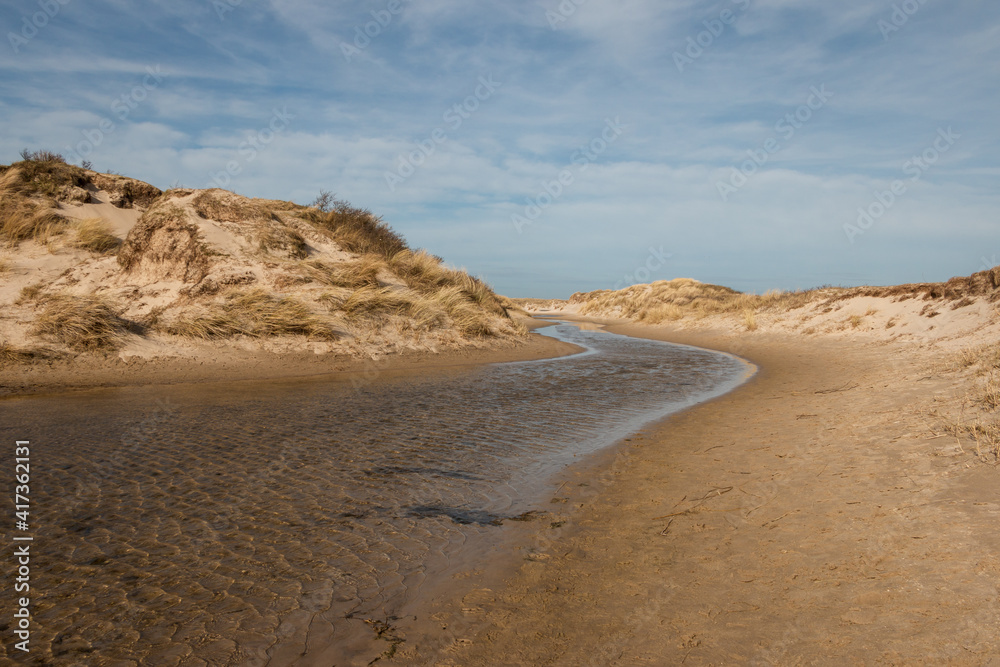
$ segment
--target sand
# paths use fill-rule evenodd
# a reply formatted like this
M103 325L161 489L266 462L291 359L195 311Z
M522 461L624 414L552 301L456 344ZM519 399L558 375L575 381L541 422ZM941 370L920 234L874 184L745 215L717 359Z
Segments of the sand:
M317 376L368 383L381 376L394 373L423 373L442 368L558 357L579 352L577 346L533 333L522 342L499 341L476 347L430 351L417 350L373 358L361 358L345 354L302 352L270 352L258 346L242 348L222 343L211 346L203 344L186 356L158 356L82 355L74 359L56 359L45 362L0 366L0 397L18 396L102 387L109 387L240 381L255 381ZM534 329L545 323L534 323Z
M620 323L612 331L734 352L760 366L755 379L730 394L667 419L560 476L550 510L536 521L512 527L504 550L480 569L463 573L401 624L407 639L389 664L490 665L956 664L1000 666L1000 538L995 525L1000 506L999 473L939 430L932 412L953 407L964 389L962 378L939 350L849 337L809 337L788 333L740 334L716 331L679 331Z

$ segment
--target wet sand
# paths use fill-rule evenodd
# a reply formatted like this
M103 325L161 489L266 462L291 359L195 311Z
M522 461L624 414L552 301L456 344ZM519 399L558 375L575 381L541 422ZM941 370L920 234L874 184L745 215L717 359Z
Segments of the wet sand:
M455 576L451 586L401 622L407 640L386 664L486 665L593 665L1000 664L1000 534L995 530L1000 501L997 470L960 451L954 438L931 431L928 412L956 401L962 387L938 357L918 348L779 334L737 335L621 325L611 331L719 349L748 358L761 368L755 378L732 393L669 418L565 473L546 515L512 528L504 550L480 569Z

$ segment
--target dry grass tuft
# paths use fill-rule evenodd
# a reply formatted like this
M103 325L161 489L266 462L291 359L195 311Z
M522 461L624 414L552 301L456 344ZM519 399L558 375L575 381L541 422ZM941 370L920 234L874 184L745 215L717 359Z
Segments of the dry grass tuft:
M312 280L328 286L356 289L366 286L377 287L381 285L379 277L380 273L388 269L384 259L374 255L365 255L355 262L332 265L319 261L306 262L303 267L306 276Z
M656 324L664 322L671 322L681 320L685 315L685 311L680 307L673 303L654 306L652 306L641 311L638 315L639 321L651 324Z
M21 152L25 159L6 168L0 178L0 236L8 245L15 246L23 241L31 239L44 243L65 229L68 221L54 209L55 201L89 199L89 193L82 188L90 183L88 172L82 168L66 164L60 155L46 151L30 151L26 150Z
M849 317L848 321L852 328L856 329L860 327L864 322L864 317L860 315L853 315Z
M948 420L948 428L958 439L961 448L961 436L966 435L972 437L975 443L977 455L982 461L996 465L1000 464L1000 399L1000 345L992 344L963 350L958 357L956 365L959 369L972 369L971 388L963 401L961 414ZM965 413L970 407L973 412L970 423L966 418Z
M51 349L39 347L31 348L18 348L13 346L6 342L0 342L0 363L4 364L25 363L32 363L38 361L55 359L64 356L59 353Z
M258 244L261 252L278 252L294 259L305 259L308 255L308 244L302 234L291 228L284 226L269 226L258 236Z
M67 164L61 155L45 151L29 152L25 150L21 155L27 158L11 165L0 187L7 194L16 194L28 197L44 197L52 199L62 199L71 188L83 188L91 183L90 172L80 167Z
M269 293L264 290L259 289L248 291L234 291L229 293L223 302L204 315L176 321L163 329L168 333L182 336L206 339L228 338L241 335L256 338L285 335L300 335L323 340L336 340L340 335L335 321L317 316L303 303L295 299Z
M0 239L4 240L8 246L16 246L25 240L33 240L43 243L47 242L51 237L62 233L67 225L67 220L53 209L15 196L10 198L0 191Z
M388 264L391 270L405 281L410 288L430 296L447 288L456 288L470 302L487 311L500 316L507 317L507 311L500 299L485 282L462 271L443 266L441 259L421 250L417 251L403 250L390 257Z
M750 308L745 308L743 311L743 319L744 325L747 331L755 331L758 327L756 316L756 312Z
M45 297L42 301L44 308L41 314L37 317L33 334L51 338L79 351L106 350L114 350L122 344L128 329L128 322L121 318L113 306L104 298L94 295L78 295L61 294Z
M44 283L39 283L26 286L22 288L16 301L15 304L19 305L36 300L42 295L44 288Z
M108 254L116 251L123 241L114 235L110 224L100 218L89 218L78 223L75 245L79 247L98 254Z
M388 317L395 316L410 318L413 322L413 329L426 329L442 324L447 314L440 305L412 290L405 288L390 286L383 287L367 285L356 290L340 303L339 307L349 319L356 321L366 321L370 324L383 324Z
M408 248L404 238L390 228L388 224L368 210L354 207L346 202L338 200L331 203L330 210L325 212L318 209L307 209L306 218L316 226L329 232L342 248L350 252L361 254L372 253L387 259Z

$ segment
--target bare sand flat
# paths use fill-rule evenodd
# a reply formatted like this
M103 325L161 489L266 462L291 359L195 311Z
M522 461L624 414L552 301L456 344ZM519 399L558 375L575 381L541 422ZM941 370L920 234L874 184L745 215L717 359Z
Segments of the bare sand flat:
M772 333L751 336L687 331L626 324L608 327L611 331L735 352L761 367L755 379L732 393L665 420L580 467L567 471L544 520L523 524L512 538L505 567L485 567L461 576L426 609L418 610L412 640L401 646L394 664L487 665L1000 664L999 536L995 528L1000 499L996 468L981 462L953 436L939 431L933 414L956 407L965 388L960 375L938 352L895 344Z

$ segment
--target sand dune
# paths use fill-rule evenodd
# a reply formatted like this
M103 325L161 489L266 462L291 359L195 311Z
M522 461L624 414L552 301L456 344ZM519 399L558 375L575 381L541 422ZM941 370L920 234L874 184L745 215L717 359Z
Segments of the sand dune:
M507 347L524 341L526 329L507 312L511 305L481 281L427 253L410 249L403 239L372 213L335 201L326 211L282 201L250 199L223 190L157 189L140 181L86 170L53 158L25 160L0 170L0 240L7 246L0 256L0 358L7 369L24 364L81 361L92 367L101 359L111 362L163 360L209 362L237 351L262 357L269 353L330 355L367 359L408 352Z

